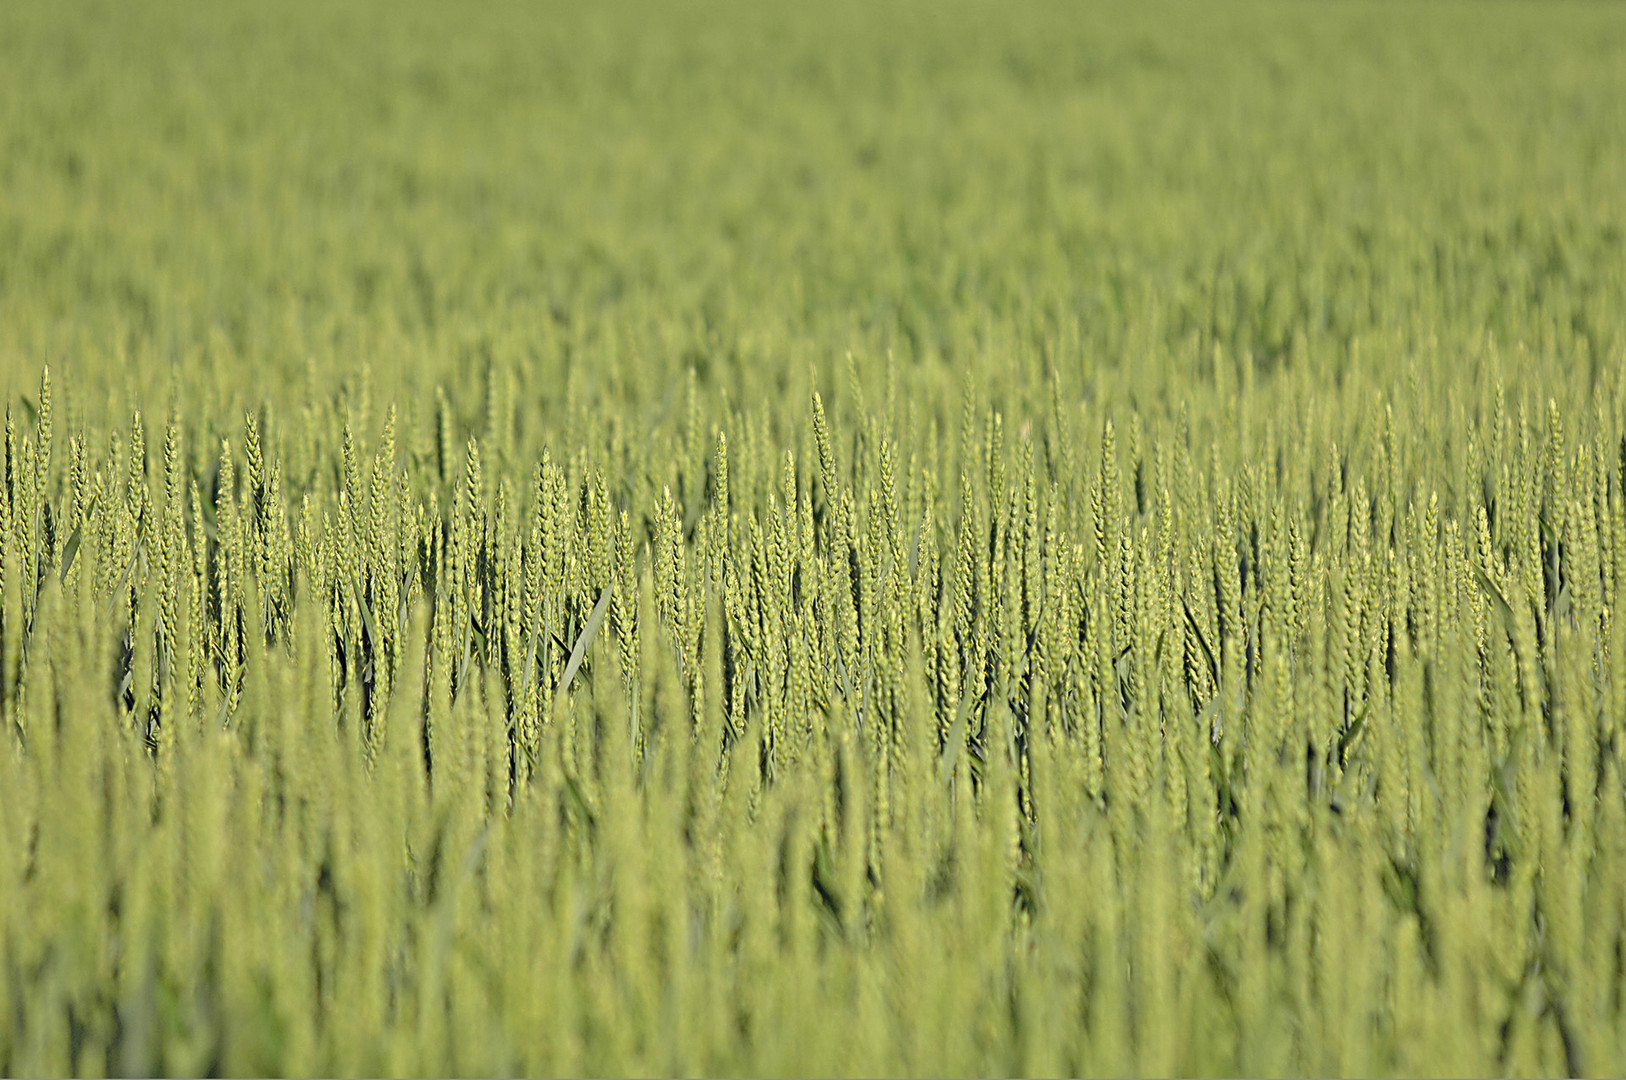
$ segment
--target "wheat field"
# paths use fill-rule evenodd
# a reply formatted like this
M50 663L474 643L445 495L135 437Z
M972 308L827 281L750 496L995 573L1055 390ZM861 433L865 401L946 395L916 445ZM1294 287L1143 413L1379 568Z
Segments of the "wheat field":
M1626 1070L1626 343L1626 16L1604 4L875 5L549 5L12 2L0 7L0 390L6 411L0 519L0 1071L8 1075L1619 1075Z

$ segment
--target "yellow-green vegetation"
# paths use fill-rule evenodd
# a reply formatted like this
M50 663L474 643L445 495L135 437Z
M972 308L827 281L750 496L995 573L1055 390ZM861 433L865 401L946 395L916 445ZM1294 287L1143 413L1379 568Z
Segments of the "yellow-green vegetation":
M1626 22L1615 5L831 5L89 4L12 0L0 6L0 387L6 406L0 557L0 1063L3 1073L1353 1073L1626 1073Z

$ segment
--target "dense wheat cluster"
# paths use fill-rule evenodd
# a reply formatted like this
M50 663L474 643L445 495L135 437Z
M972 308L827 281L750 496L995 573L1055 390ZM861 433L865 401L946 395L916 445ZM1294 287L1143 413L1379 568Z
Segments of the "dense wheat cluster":
M0 6L0 387L6 406L0 552L0 1070L8 1074L1073 1073L1619 1074L1626 1070L1626 345L1626 26L1608 6L1111 8L1006 5L542 7L33 4Z

